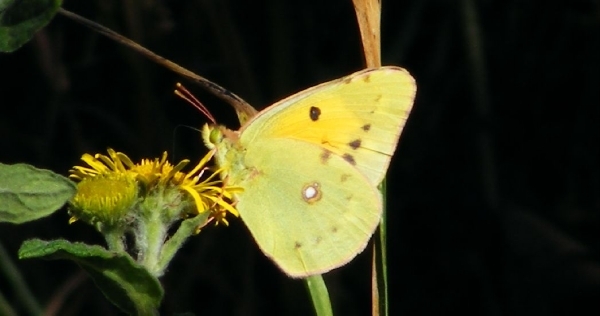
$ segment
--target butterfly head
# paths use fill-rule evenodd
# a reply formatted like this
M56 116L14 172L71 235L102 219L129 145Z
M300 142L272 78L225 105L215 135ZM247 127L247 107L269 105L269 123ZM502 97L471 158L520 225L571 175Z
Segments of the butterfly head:
M222 141L223 135L215 125L213 125L205 124L202 129L202 138L205 145L210 149L214 149L217 145L219 143Z
M223 179L227 178L233 169L243 168L238 164L241 160L240 154L241 156L242 151L238 150L239 146L238 140L239 140L238 132L230 130L223 126L210 124L205 124L202 129L202 137L205 144L211 151L214 151L214 157L217 167L224 169L220 174Z
M226 139L228 142L235 143L239 139L238 132L230 130L225 127L221 125L205 124L202 129L202 138L206 146L210 149L217 148L221 146Z

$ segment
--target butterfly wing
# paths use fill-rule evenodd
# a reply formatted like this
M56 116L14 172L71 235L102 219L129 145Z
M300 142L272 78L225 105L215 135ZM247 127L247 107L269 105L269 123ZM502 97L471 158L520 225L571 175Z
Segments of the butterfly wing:
M325 158L318 154L324 150L315 144L294 139L277 138L273 139L257 140L247 145L244 158L245 172L243 177L236 178L237 174L231 174L233 181L244 188L244 192L238 195L237 209L262 251L276 263L284 272L293 277L304 277L315 274L323 273L347 263L365 248L379 221L382 210L381 195L356 168L352 168L341 156L331 155Z
M406 70L398 67L385 67L365 70L310 88L285 99L262 111L240 130L242 144L250 144L258 139L271 138L290 138L312 143L324 149L320 154L325 155L333 154L342 157L367 177L373 186L379 184L384 176L413 103L416 91L415 81Z
M244 125L239 134L225 130L208 129L203 134L209 148L217 148L217 160L230 184L243 187L244 191L236 195L238 211L263 252L274 261L290 276L301 277L325 272L345 264L363 250L379 222L382 210L381 196L375 187L384 176L413 102L416 90L414 79L403 69L396 67L386 67L364 71L308 89L281 101L264 110Z

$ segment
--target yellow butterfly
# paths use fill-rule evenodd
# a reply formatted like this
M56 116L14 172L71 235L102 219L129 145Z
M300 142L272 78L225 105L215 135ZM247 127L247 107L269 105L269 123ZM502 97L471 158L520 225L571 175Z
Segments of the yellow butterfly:
M377 187L384 177L415 98L416 88L415 81L407 71L398 67L383 67L360 71L345 77L318 85L293 95L268 107L243 124L239 131L232 131L222 126L205 125L202 134L206 146L215 152L217 166L225 170L221 175L228 185L241 186L244 190L235 196L237 210L262 251L291 277L305 277L326 272L346 264L365 248L380 220L382 212L382 197ZM246 114L255 115L250 108Z

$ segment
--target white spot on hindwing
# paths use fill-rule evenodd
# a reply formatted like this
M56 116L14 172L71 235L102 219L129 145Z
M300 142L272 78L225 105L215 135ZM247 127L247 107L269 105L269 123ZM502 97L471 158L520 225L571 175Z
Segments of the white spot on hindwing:
M312 182L304 185L301 191L301 193L303 200L309 204L312 204L320 200L322 196L322 192L319 183L315 181Z

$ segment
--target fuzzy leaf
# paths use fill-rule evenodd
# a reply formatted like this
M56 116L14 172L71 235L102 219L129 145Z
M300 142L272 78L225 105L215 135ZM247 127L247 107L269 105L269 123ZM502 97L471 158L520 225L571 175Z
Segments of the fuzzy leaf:
M75 184L68 179L49 170L38 169L30 165L24 164L6 165L0 163L0 222L22 223L35 220L49 215L59 209L72 197L76 190Z
M49 260L60 259L67 259L72 260L86 270L103 293L111 302L127 313L134 315L151 315L155 313L162 300L164 293L159 281L144 268L136 263L129 255L111 252L100 246L81 243L74 243L64 240L43 241L38 239L32 239L24 242L19 250L19 259L34 258L41 258Z

